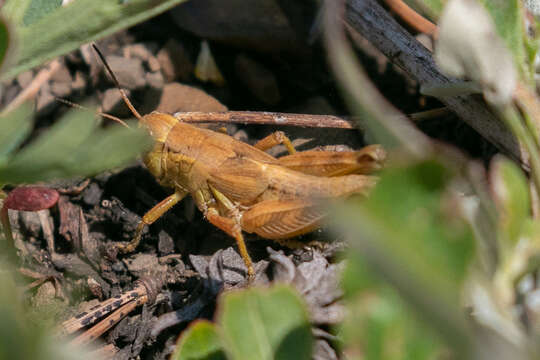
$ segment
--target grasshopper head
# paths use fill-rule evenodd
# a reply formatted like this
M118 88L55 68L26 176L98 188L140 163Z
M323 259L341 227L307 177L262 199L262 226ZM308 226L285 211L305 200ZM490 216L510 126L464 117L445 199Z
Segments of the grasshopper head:
M162 168L163 149L170 131L178 121L170 115L157 112L153 112L139 118L139 125L145 128L154 139L155 141L154 147L147 153L143 157L145 164L154 177L160 181L163 179L163 173L165 169ZM168 186L168 184L161 183L163 185Z
M146 128L146 129L154 139L158 142L164 143L170 131L178 121L174 117L170 115L157 112L153 112L149 114L144 116L139 119L139 125Z

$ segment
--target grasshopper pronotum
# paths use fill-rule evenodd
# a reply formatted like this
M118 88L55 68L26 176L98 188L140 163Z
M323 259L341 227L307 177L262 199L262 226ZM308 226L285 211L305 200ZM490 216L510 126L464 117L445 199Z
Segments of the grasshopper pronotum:
M376 182L376 176L365 175L381 168L386 152L378 145L372 145L358 151L341 152L329 151L310 151L296 152L289 139L281 132L273 133L252 146L224 134L185 123L170 115L156 112L141 116L128 99L99 50L93 46L122 95L124 101L141 126L146 128L155 141L153 148L143 158L145 164L161 185L175 189L174 193L163 200L146 213L137 227L135 236L130 243L118 245L122 252L132 252L139 244L144 227L151 224L189 194L208 221L234 238L247 268L249 279L254 277L252 261L247 251L242 232L255 233L264 238L275 240L284 246L296 247L304 245L290 238L316 230L325 215L325 209L318 205L318 200L359 194L366 195ZM291 154L278 158L269 155L265 150L283 143Z

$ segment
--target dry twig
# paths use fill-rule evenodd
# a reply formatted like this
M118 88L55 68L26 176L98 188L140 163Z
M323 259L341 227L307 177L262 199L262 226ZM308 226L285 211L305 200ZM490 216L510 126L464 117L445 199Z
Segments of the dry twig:
M293 126L317 128L330 128L355 129L355 126L347 120L336 116L328 115L295 114L289 113L265 112L241 111L228 111L226 112L183 112L175 113L174 116L181 121L192 123L230 123L274 125L285 126Z

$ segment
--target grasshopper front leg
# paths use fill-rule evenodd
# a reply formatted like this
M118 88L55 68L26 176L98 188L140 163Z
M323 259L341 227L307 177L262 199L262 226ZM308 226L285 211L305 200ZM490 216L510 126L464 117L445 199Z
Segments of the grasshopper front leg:
M176 204L184 198L187 193L182 191L176 190L173 194L169 196L156 205L145 214L142 219L138 224L134 238L129 243L125 244L118 244L117 247L121 253L128 253L134 251L140 242L143 230L146 225L150 225L162 216Z

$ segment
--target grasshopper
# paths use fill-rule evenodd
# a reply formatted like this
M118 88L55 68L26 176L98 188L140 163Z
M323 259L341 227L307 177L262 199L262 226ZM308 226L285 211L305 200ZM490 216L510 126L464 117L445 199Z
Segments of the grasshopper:
M163 187L173 188L174 192L147 212L139 223L133 241L117 245L121 252L132 252L139 244L144 227L153 223L187 195L191 195L196 205L208 221L235 239L241 256L247 268L248 278L253 280L254 270L242 232L253 233L289 247L303 247L305 243L291 239L319 228L326 213L318 201L357 194L366 196L378 178L368 174L381 168L386 155L381 146L372 145L358 151L310 151L296 152L290 140L280 131L271 134L252 146L225 134L202 128L183 122L168 114L156 112L141 116L130 102L99 50L94 46L110 76L118 88L126 105L155 141L153 148L142 157L148 169ZM277 159L264 151L281 143L289 150L289 155Z

